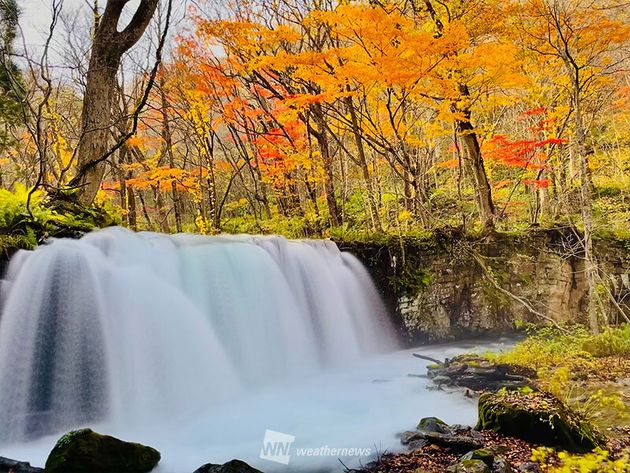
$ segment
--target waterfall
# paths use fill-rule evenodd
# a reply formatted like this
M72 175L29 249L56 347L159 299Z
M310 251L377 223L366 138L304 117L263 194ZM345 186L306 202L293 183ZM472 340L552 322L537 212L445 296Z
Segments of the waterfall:
M0 438L4 441L22 441L100 422L136 426L190 419L206 407L273 385L299 380L369 355L394 349L396 344L385 310L367 272L358 260L329 241L292 241L280 237L167 235L133 232L120 228L110 228L88 234L79 240L58 239L31 252L21 251L12 260L0 288Z

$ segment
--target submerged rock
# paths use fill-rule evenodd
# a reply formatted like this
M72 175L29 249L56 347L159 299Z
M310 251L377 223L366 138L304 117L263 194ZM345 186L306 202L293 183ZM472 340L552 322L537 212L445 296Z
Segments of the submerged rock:
M414 440L410 442L409 441L408 448L411 452L412 451L418 450L423 448L429 445L429 441L425 439L417 439L419 440Z
M0 457L0 473L44 473L44 469L33 467L29 464L31 463L17 461L2 457Z
M589 423L583 420L574 412L553 395L545 393L536 393L522 394L511 392L487 393L481 395L478 408L479 418L477 429L482 430L491 430L535 443L558 448L573 452L587 452L603 444L604 439Z
M59 439L46 460L45 473L143 473L151 471L158 463L161 457L160 453L153 448L136 443L126 442L110 436L99 434L89 429L83 429L68 433Z
M463 435L443 434L432 432L421 433L422 438L432 444L448 449L452 451L461 453L482 448L482 443L470 436Z
M420 440L424 440L424 435L422 432L414 431L406 431L400 434L401 443L404 445L407 445L414 441Z
M223 464L208 464L204 465L197 469L194 473L262 473L261 471L254 468L242 461L237 459L235 459Z

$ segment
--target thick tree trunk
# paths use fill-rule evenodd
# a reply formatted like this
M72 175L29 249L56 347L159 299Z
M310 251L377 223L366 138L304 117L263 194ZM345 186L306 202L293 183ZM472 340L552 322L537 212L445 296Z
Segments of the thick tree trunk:
M451 107L453 112L464 115L464 119L456 120L455 124L458 134L460 135L466 149L465 155L469 162L477 199L477 205L480 217L481 224L484 232L492 231L495 226L495 210L490 186L485 169L479 141L477 136L471 123L471 112L468 106L461 108L454 104ZM444 30L444 26L430 0L424 0L425 6L435 25L436 29L436 37L441 37ZM464 102L470 100L470 93L467 85L463 83L459 85L459 92ZM413 1L414 10L418 10L418 5Z
M495 209L492 197L492 192L486 172L478 138L470 121L470 110L454 110L464 114L465 119L456 121L456 127L458 132L465 147L465 155L469 163L476 195L477 205L483 230L488 231L494 229L495 223L494 219L495 213ZM468 90L466 86L461 86L462 95L468 95Z
M158 224L161 232L166 233L170 233L170 227L168 221L168 210L164 202L164 197L162 193L158 182L158 185L154 187L156 207L158 214L159 219Z
M82 173L80 182L73 182L73 185L78 186L78 196L81 203L88 205L92 203L98 191L105 172L105 162L95 162L108 151L110 143L111 109L113 105L113 91L116 85L117 68L104 65L99 63L97 67L91 66L88 76L83 108L83 130L78 150L78 159L80 170L86 169Z
M142 0L127 27L119 33L118 25L123 9L129 0L108 0L95 32L87 77L82 113L82 130L78 146L78 169L77 176L70 184L78 188L77 197L80 203L87 205L92 203L98 191L105 172L105 158L110 146L109 138L112 125L112 110L116 87L116 77L123 54L131 48L140 39L148 25L160 0Z

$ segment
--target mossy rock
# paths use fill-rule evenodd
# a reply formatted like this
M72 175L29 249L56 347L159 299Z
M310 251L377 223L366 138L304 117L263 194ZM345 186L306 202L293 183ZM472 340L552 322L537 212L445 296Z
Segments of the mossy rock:
M420 431L427 432L435 432L443 434L450 434L451 430L448 424L442 420L436 417L427 417L421 419L418 424L416 428Z
M584 453L604 444L604 437L592 426L554 396L550 394L537 392L525 394L516 392L483 393L479 400L478 410L479 418L477 426L477 430L492 430L507 435L523 439L530 442L563 449L572 452Z
M447 473L491 473L491 470L486 463L481 460L473 459L463 460L447 469Z
M460 460L460 462L468 460L480 460L484 462L489 468L493 467L495 457L492 451L487 449L483 448L482 449L478 449L470 452L463 456Z
M160 460L161 456L159 452L153 448L136 443L125 442L110 436L98 434L89 429L83 429L68 433L59 439L46 461L45 473L143 473L151 471Z

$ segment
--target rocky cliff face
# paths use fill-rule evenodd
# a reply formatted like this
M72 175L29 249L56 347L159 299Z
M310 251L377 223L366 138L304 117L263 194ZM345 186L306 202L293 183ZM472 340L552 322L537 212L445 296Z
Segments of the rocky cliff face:
M438 235L428 242L406 239L385 244L339 243L342 248L356 254L367 266L401 326L411 340L437 340L511 331L517 321L542 322L548 319L559 322L576 321L586 322L586 293L583 272L583 263L579 240L570 230L564 231L542 231L515 236L500 234L486 239L475 239L452 235ZM626 314L630 313L630 242L609 239L596 241L596 251L602 278L597 290L603 294L609 291ZM622 317L614 302L608 301L605 310L615 322Z

